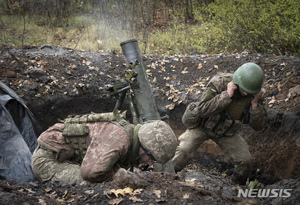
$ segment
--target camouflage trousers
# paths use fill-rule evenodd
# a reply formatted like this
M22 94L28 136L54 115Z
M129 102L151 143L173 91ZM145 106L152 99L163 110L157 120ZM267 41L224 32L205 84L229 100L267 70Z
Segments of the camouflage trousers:
M197 128L193 129L187 129L178 139L180 144L177 146L175 154L172 160L174 165L175 171L181 171L193 157L196 151L203 142L211 138L233 161L235 165L235 173L237 177L243 178L247 178L250 173L251 169L251 164L252 158L247 144L243 138L240 134L236 133L231 136L219 136L217 137L211 133L206 132L202 128Z
M79 183L84 181L81 176L80 171L80 166L81 165L68 162L60 162L56 160L56 153L53 151L49 149L42 149L39 144L34 152L33 156L32 157L32 167L34 175L41 181L50 181L54 182L58 181L61 183L66 184L70 184Z

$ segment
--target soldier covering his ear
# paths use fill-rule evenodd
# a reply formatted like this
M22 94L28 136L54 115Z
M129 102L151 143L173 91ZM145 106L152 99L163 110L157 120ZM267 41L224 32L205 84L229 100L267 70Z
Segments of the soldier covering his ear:
M247 144L243 138L237 131L243 123L249 123L254 130L262 130L265 126L267 122L267 116L266 111L261 100L261 91L264 75L262 70L256 63L245 63L232 74L218 74L210 80L200 102L193 102L189 104L182 118L182 120L187 129L179 138L179 142L175 155L172 160L176 171L182 170L193 156L196 151L203 142L210 139L216 142L219 146L233 161L235 165L234 176L234 182L242 184L245 183L251 170L251 155Z

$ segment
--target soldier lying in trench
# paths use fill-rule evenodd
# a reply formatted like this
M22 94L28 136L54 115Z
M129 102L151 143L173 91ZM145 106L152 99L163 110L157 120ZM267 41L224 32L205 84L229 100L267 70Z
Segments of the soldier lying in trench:
M112 113L88 114L83 116L69 117L62 123L58 123L48 129L39 136L38 141L38 145L35 150L32 157L32 166L35 176L42 181L46 181L59 182L65 184L79 183L84 181L93 182L101 182L111 180L118 176L122 177L135 174L125 169L136 167L141 164L148 166L152 166L154 161L163 164L172 158L174 155L177 144L177 139L174 133L170 127L166 122L159 120L151 121L134 126L124 119L121 113Z
M189 104L182 118L183 123L187 129L178 139L180 143L172 160L176 171L182 170L192 157L201 144L206 140L210 139L217 143L224 152L233 160L235 167L233 180L235 183L244 184L251 171L252 158L247 144L243 138L237 131L243 123L249 123L254 130L261 130L265 127L267 120L267 115L262 102L260 101L261 91L264 75L262 70L257 64L251 63L246 63L240 67L232 74L218 74L212 78L208 84L200 102L194 102Z

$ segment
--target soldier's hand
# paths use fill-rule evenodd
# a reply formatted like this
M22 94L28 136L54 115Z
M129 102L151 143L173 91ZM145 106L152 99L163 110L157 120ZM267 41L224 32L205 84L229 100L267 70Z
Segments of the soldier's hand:
M233 97L235 90L239 87L232 81L228 83L227 88L227 92L229 96L229 97Z
M256 109L258 105L258 101L261 97L262 96L262 92L260 91L259 93L255 94L253 94L253 98L251 102L252 106L251 104L252 108L252 109Z

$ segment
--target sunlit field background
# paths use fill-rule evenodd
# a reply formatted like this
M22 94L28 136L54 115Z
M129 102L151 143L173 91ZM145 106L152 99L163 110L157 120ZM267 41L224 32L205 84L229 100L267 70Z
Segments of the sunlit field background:
M0 46L16 47L39 46L46 44L89 51L120 51L120 42L133 38L138 40L142 52L147 53L165 55L201 53L207 54L241 52L246 49L256 53L268 53L278 55L300 55L300 5L298 0L188 0L184 1L174 0L129 0L125 1L117 0L25 0L12 1L8 0L0 0Z

